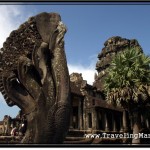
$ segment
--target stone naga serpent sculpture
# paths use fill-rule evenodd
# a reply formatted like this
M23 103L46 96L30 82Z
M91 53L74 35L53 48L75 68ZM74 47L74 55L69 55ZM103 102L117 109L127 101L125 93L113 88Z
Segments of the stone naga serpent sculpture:
M28 123L26 132L24 137L21 142L24 143L62 143L67 133L69 127L70 109L70 81L64 48L64 34L66 33L66 29L65 25L61 22L61 18L59 14L55 13L49 13L43 12L33 17L29 18L29 20L21 25L17 30L11 32L9 36L4 43L0 51L0 90L4 97L6 102L10 106L17 105L21 109L25 115Z

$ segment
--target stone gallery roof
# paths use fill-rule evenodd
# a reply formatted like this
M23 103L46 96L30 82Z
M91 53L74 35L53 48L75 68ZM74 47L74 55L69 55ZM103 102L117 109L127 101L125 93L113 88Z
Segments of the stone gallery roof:
M96 100L95 105L96 107L107 108L105 109L110 109L118 111L123 111L123 109L119 107L116 107L110 104L109 104L104 100L99 99L97 98L93 98Z
M93 107L99 107L103 108L110 109L118 111L122 111L122 109L117 107L117 108L112 105L108 104L102 97L98 97L88 94L92 92L94 91L92 90L96 89L92 86L88 84L87 83L82 77L81 74L76 73L72 73L74 74L71 74L71 81L70 83L71 93L74 94L78 95L80 97L84 97L82 96L86 97L86 100L87 98L90 104L91 105L87 106L88 108ZM95 103L93 106L92 102L94 99ZM91 92L87 92L90 91L91 91Z

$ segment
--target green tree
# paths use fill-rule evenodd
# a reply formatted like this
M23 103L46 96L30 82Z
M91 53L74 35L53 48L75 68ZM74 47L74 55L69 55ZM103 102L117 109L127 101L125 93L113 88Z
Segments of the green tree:
M105 79L105 85L106 98L107 102L112 104L116 106L120 106L127 110L131 114L129 115L133 115L134 120L133 127L133 134L138 134L140 131L141 127L141 123L140 116L143 109L146 109L146 107L150 107L148 105L150 98L149 87L150 89L150 57L145 55L141 51L141 50L136 47L132 48L127 48L124 52L120 53L117 54L112 61L110 66L107 71L108 73L107 77ZM132 143L140 143L140 139L138 138L139 139L134 139L133 138Z

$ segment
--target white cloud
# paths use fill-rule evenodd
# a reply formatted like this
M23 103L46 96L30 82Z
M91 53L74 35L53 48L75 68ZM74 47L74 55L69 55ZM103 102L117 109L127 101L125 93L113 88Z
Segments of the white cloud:
M2 47L3 43L9 35L11 31L17 28L17 25L19 21L19 16L21 10L20 9L18 6L6 5L1 5L0 8L1 11L0 16L0 47ZM14 20L15 17L18 17L18 19L16 19Z
M19 25L22 21L23 18L21 17L22 9L21 11L21 6L15 5L0 5L0 12L1 10L0 17L0 48L2 47L4 42L11 32L13 30L17 29ZM5 103L4 100L4 99L1 93L0 94L0 101Z
M95 70L91 69L87 67L84 67L80 65L68 65L69 70L69 74L71 74L75 72L76 73L82 73L82 76L84 80L87 80L87 83L92 85L94 81L94 76Z
M6 103L4 101L4 99L2 95L0 91L0 102Z
M91 55L89 58L88 57L86 61L88 62L89 66L87 66L80 64L68 64L69 74L72 74L74 72L78 73L82 73L82 76L84 80L87 80L87 83L91 85L93 85L95 73L97 72L95 69L96 64L97 60L97 54L95 54Z
M11 32L12 31L18 28L18 27L23 20L22 16L21 15L22 11L20 6L16 5L0 5L0 12L1 10L0 17L0 48L2 47L4 42ZM20 109L16 106L12 107L7 106L7 105L0 91L0 120L2 120L4 115L7 115L5 114L15 117L19 110Z
M1 10L0 17L0 48L2 47L4 42L5 42L6 39L12 31L17 29L20 25L21 24L26 21L29 16L32 16L31 12L26 12L24 11L24 7L21 5L0 5L0 12Z
M68 64L69 74L72 74L73 72L82 73L82 76L84 80L87 80L87 83L91 85L93 84L94 80L94 75L96 71L95 72L95 67L90 67L92 66L86 67L85 67L81 65L76 65Z

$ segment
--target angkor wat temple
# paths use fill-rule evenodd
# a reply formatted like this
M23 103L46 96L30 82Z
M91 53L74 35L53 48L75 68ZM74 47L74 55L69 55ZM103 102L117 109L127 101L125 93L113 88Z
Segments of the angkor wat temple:
M97 130L110 131L124 131L131 130L132 122L132 116L129 117L129 116L128 112L119 107L115 107L106 103L105 99L103 83L104 79L107 74L105 71L109 66L112 59L116 54L116 53L121 52L127 48L128 47L138 46L141 50L142 50L140 46L137 41L138 40L133 39L133 40L124 39L118 36L109 39L104 43L104 47L101 52L98 56L99 59L96 65L96 70L98 71L98 75L94 77L96 78L92 86L86 83L88 82L84 80L83 81L82 74L74 73L70 75L71 86L72 100L72 104L73 108L72 111L70 127L74 129L85 130L92 130L93 132ZM147 118L142 118L142 122L149 128L149 119Z
M120 53L128 48L137 47L143 52L143 51L137 40L133 39L131 40L119 37L120 36L116 36L108 39L104 44L104 46L101 51L98 55L98 59L99 59L96 64L96 69L99 75L95 75L95 80L93 84L94 85L90 85L86 83L88 82L84 80L83 81L82 74L78 73L74 73L70 75L71 87L72 110L71 117L70 128L70 132L76 131L82 131L85 133L96 133L96 134L104 132L113 133L132 133L133 120L133 116L126 110L122 108L116 107L107 103L105 99L104 90L104 79L107 75L106 69L109 67L111 61L117 53ZM148 133L149 129L150 118L146 118L141 113L141 121L142 129L141 131L142 133L145 129Z
M116 133L131 132L132 130L133 117L125 110L123 108L115 107L112 105L108 104L105 100L104 89L103 85L105 76L107 75L106 69L109 67L111 61L116 54L121 52L127 48L128 47L139 47L142 51L142 49L137 40L133 39L134 40L130 40L117 36L115 37L109 38L104 44L104 46L101 51L98 55L98 60L96 65L96 69L98 73L98 74L95 78L93 85L89 85L86 80L83 79L81 73L72 73L70 76L71 96L71 100L72 106L70 118L70 126L68 136L68 138L75 137L84 137L84 134L89 133L96 133L107 132ZM142 128L145 129L149 129L150 118L145 118L141 114L141 118ZM5 118L3 124L7 124L5 120L9 121ZM66 143L71 143L71 141L66 141ZM9 122L7 126L10 126Z

